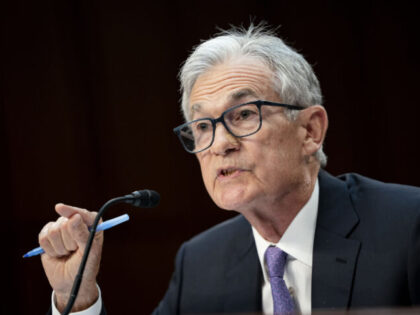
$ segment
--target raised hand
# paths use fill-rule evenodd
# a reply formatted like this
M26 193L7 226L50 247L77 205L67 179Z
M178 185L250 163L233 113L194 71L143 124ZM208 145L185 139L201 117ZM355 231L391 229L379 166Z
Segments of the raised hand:
M44 226L39 235L39 243L45 252L41 257L42 263L49 282L55 292L56 304L58 310L62 312L69 298L73 282L78 270L83 254L89 234L88 227L93 224L97 212L90 212L85 209L70 206L58 203L55 207L56 212L61 216L57 221L48 223ZM97 300L98 296L98 291L96 285L96 279L99 269L103 240L103 232L97 232L95 236L94 240L85 269L79 293L71 311L79 311L87 308Z

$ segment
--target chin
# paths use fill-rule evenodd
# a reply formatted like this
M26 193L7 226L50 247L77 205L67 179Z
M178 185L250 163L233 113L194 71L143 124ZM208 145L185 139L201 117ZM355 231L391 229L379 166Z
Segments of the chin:
M229 191L218 192L220 193L216 194L216 198L212 198L217 205L219 207L226 210L234 210L240 212L241 209L248 205L249 205L249 196L246 196L245 191L241 190L227 190Z

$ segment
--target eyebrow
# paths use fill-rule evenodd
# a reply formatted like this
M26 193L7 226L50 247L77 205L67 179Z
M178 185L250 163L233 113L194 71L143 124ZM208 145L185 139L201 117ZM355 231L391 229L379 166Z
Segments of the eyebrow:
M237 101L245 97L250 96L257 98L258 98L257 94L252 90L248 88L244 88L231 94L229 97L231 101ZM197 103L191 106L191 113L190 111L191 118L195 112L200 112L202 107L201 104Z
M194 103L191 107L191 110L190 115L193 115L195 111L196 112L199 112L201 109L201 104L197 103L195 105Z

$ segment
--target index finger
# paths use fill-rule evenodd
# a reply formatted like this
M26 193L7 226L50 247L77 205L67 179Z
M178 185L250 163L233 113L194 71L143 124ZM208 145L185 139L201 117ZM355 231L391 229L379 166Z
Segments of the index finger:
M69 218L76 214L80 214L80 215L85 223L89 226L93 225L94 221L95 218L97 213L95 212L91 212L85 209L72 206L66 205L62 203L59 203L55 205L55 209L58 214L64 217Z

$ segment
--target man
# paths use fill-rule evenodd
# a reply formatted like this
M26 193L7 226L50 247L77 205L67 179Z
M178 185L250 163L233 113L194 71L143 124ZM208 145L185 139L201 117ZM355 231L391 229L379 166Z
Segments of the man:
M156 310L157 314L219 313L223 312L308 313L317 308L344 308L420 305L420 190L412 187L386 184L351 174L336 179L321 169L327 162L322 149L328 123L317 78L304 58L264 28L251 26L248 30L236 29L224 33L199 45L185 62L180 75L183 94L182 107L187 123L173 129L188 152L195 154L200 164L205 186L214 202L223 209L238 211L240 215L201 234L184 244L178 252L174 274L166 294ZM53 291L53 312L64 309L87 237L87 226L93 223L94 213L60 204L55 209L62 217L55 223L48 223L40 233L40 243L46 252L41 258ZM84 280L73 310L94 314L104 313L96 278L98 272L103 236L98 232L86 269Z

